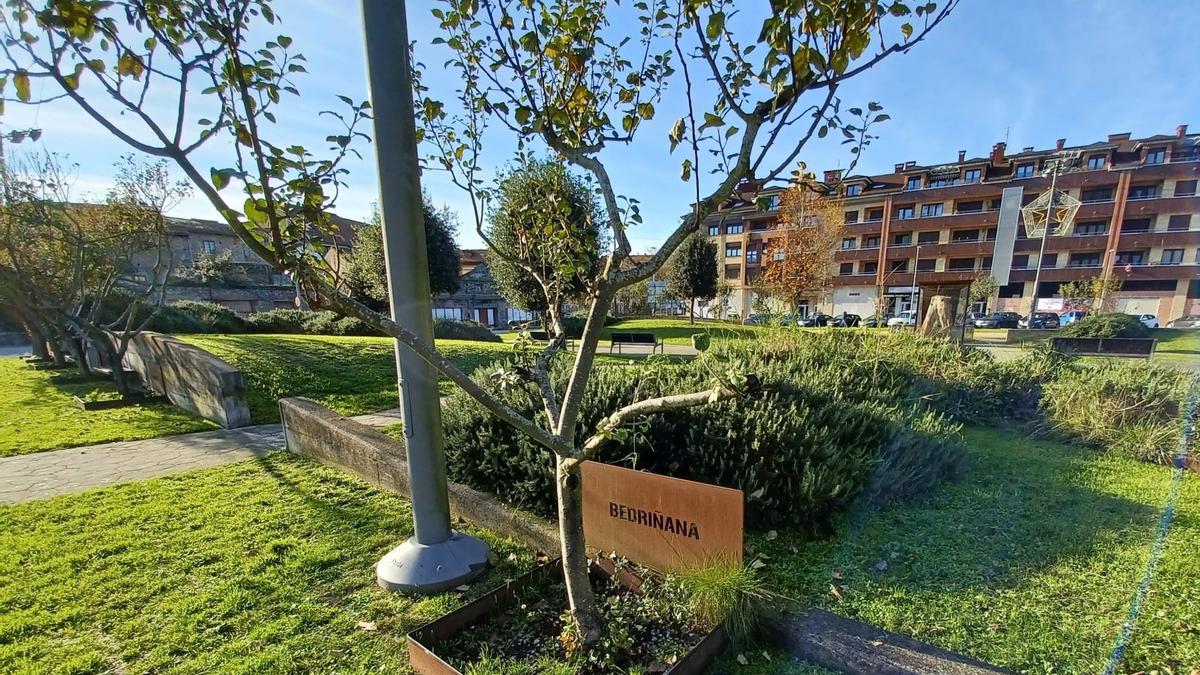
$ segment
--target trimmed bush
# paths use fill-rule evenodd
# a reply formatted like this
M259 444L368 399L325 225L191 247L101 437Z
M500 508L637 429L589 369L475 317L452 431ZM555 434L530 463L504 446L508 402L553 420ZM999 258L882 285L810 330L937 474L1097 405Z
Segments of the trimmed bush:
M147 330L165 333L238 333L245 332L245 321L230 309L220 304L203 301L182 300L173 304L159 307L147 326Z
M1059 334L1064 337L1097 338L1141 338L1150 336L1150 329L1146 328L1137 317L1122 313L1104 313L1106 314L1091 315L1070 324L1061 330Z
M861 496L881 502L923 489L954 472L962 453L954 439L958 427L940 414L896 402L911 398L881 393L862 395L853 387L839 387L840 374L830 367L801 377L791 359L767 361L748 353L739 356L756 359L752 368L764 382L763 395L652 415L601 449L598 460L742 489L747 495L747 521L763 526L788 523L823 532L837 513ZM554 512L553 468L549 454L460 392L454 395L443 413L449 469L452 479L495 493L508 502L548 515ZM593 374L581 408L579 435L588 434L603 417L622 405L651 396L697 390L710 385L713 362L649 368L600 368ZM541 406L531 388L518 388L497 392L512 406L534 416ZM494 390L494 376L478 371L475 379ZM898 378L882 378L888 385L901 382Z
M1097 446L1107 447L1153 463L1170 464L1178 447L1181 405L1188 386L1188 375L1175 369L1141 364L1108 364L1094 367L1079 367L1065 370L1054 380L1045 385L1042 407L1047 423L1052 430Z
M707 333L699 333L691 335L691 342L694 349L702 352L708 350L711 344L710 337Z
M490 342L502 342L502 338L484 325L474 321L459 321L444 319L434 319L434 332L435 338L442 339L470 340Z
M246 320L248 332L255 333L266 333L301 334L305 332L304 327L309 317L314 312L291 308L278 308L249 315Z
M573 313L562 318L563 327L568 337L575 339L581 339L586 323L586 315L579 313ZM606 315L604 321L604 326L609 326L617 323L619 319Z

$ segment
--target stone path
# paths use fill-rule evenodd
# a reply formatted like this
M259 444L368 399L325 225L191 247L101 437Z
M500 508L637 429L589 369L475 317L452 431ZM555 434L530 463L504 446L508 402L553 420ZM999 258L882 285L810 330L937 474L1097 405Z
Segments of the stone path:
M0 458L0 504L11 504L220 465L265 454L284 447L282 429L278 423L233 429L199 432L145 440L115 442L9 457ZM378 427L400 422L399 408L355 417L356 422Z

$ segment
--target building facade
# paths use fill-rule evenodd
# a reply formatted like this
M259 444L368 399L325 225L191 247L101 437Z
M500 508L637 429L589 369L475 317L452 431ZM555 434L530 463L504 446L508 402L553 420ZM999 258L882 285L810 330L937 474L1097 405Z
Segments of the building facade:
M1200 313L1200 139L1181 124L1175 134L1133 139L1129 133L1111 134L1105 141L1071 147L1061 138L1053 149L1039 150L1030 147L1009 155L1005 143L997 143L988 156L969 158L961 150L956 161L939 165L895 164L892 174L841 176L839 171L825 171L824 182L844 201L844 236L832 255L835 263L831 290L801 303L799 311L893 315L937 294L957 294L978 277L992 276L1001 284L998 293L975 310L1029 312L1033 301L1035 275L1040 271L1037 298L1055 298L1061 283L1111 275L1123 281L1114 299L1116 311L1155 314L1163 323L1183 315ZM776 235L780 189L763 189L754 204L734 199L702 224L702 232L717 244L725 278L734 288L730 311L745 318L755 310L754 282ZM1043 173L1051 161L1063 167L1055 185L1082 203L1068 232L1047 237L1044 254L1040 255L1042 238L1026 236L1020 209L1050 187L1051 178Z
M509 327L510 323L532 321L537 317L532 312L511 306L499 293L485 258L485 251L481 249L460 249L459 288L456 292L438 294L433 297L433 317L460 321L467 320L475 321L490 328L501 329Z

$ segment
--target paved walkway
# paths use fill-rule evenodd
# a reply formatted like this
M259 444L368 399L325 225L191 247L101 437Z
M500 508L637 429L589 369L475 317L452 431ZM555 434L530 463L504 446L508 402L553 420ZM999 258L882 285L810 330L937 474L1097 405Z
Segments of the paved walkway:
M0 504L11 504L220 465L265 454L284 447L282 430L279 423L231 429L224 429L135 441L114 442L10 457L0 458ZM400 421L399 408L355 417L354 419L370 426L381 427Z

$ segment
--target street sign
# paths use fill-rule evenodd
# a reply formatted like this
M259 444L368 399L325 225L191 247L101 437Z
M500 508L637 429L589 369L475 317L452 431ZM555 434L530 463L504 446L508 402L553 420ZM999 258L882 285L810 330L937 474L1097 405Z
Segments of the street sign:
M708 561L741 562L743 555L743 518L744 500L743 491L588 461L581 466L585 540L589 548L618 554L660 571L674 571L696 567Z

